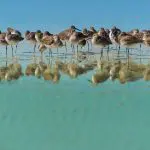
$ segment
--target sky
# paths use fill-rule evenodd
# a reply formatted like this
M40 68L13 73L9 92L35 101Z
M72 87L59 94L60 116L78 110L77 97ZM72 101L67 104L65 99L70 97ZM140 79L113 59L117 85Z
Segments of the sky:
M5 30L9 26L16 28L22 31L28 30L37 30L37 29L53 31L54 32L58 32L66 28L71 25L75 25L79 28L94 26L98 29L98 28L103 27L109 28L115 25L116 26L124 30L129 30L133 28L150 29L150 1L148 0L107 0L73 0L75 1L67 0L10 0L0 0L0 19L1 17L0 26L0 30Z

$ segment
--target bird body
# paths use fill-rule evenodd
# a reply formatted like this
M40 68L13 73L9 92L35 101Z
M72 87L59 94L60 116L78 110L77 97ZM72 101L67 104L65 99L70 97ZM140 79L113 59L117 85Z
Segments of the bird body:
M97 35L99 34L94 34L92 38L92 44L96 46L97 47L101 47L102 48L110 44L111 44L110 40L102 36Z
M120 45L125 46L127 48L131 48L135 47L135 45L141 42L141 40L134 36L133 36L130 34L123 32L118 36L118 40L120 44Z
M7 33L6 34L5 39L7 42L7 43L11 45L15 45L19 43L19 42L24 40L25 39L17 34L12 34L9 32Z
M69 39L69 41L73 44L78 44L78 42L84 40L87 36L80 32L78 32L74 31L71 35Z

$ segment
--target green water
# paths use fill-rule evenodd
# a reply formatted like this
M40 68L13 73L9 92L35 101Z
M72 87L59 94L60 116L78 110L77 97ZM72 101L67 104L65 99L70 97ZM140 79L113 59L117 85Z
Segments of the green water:
M1 83L0 86L0 150L101 150L149 150L150 148L149 140L150 132L150 83L142 80L135 82L122 85L117 81L114 82L108 81L95 87L90 84L87 80L91 77L92 73L91 72L86 75L81 76L74 80L68 79L70 77L62 76L60 83L55 85L49 82L45 82L44 80L39 80L33 77L24 77L16 81L9 83Z

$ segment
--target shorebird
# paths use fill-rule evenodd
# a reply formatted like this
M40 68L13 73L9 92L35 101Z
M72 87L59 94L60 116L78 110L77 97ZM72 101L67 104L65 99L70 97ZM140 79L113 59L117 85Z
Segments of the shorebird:
M21 37L22 37L22 35L20 31L10 27L8 27L7 30L7 32L10 32L12 34L17 35ZM18 45L18 42L16 45L16 49L15 53L16 53Z
M93 34L98 32L96 30L93 26L91 26L89 32L90 30Z
M13 45L16 45L20 42L24 40L25 39L21 36L19 35L21 34L16 34L11 32L11 31L8 30L6 34L5 39L10 46L11 44L12 52L12 58L13 56Z
M143 39L142 39L144 44L147 46L150 46L150 33L146 32L143 32Z
M35 38L37 43L41 43L41 41L43 37L43 33L39 30L38 29L35 33Z
M118 41L118 36L120 35L121 31L121 30L114 26L111 30L110 28L109 37L112 43L113 44L117 46L118 46L119 42Z
M100 60L103 56L103 48L110 45L111 44L112 44L109 38L109 37L105 31L104 29L103 31L103 27L99 32L93 35L92 40L92 44L97 47L100 47L101 49L101 50L100 54L101 52ZM107 55L108 53L109 48L107 51Z
M2 33L0 30L0 45L2 45L6 47L6 67L7 65L7 49L8 43L5 38L6 37L6 33Z
M142 46L142 44L144 33L139 31L139 29L134 29L129 32L129 33L134 36L141 41L140 46L139 44L140 50L140 57L142 54L141 55L142 50L141 52ZM141 62L141 56L140 58L140 64Z
M15 34L16 35L17 33L18 36L22 36L21 32L17 30L10 27L8 27L7 30L7 32L11 32L11 34Z
M77 28L73 25L71 27L59 33L58 35L61 40L64 41L65 44L64 44L66 51L67 54L67 42L68 42L70 37L72 33L73 32L77 30L77 31L81 31L81 30Z
M78 52L78 46L81 41L86 40L87 36L85 35L81 32L72 31L72 32L70 36L69 41L72 45L74 49L74 46L76 43L77 47L77 54ZM83 43L82 42L82 44L83 44Z
M84 28L82 31L82 33L86 36L88 37L86 39L88 47L88 52L89 50L89 41L91 45L91 49L92 49L92 45L91 40L92 37L95 32L91 31L92 30L87 30L87 28Z
M34 51L34 55L35 53L36 45L37 41L35 37L35 32L31 32L27 30L25 33L25 39L30 42L30 43L34 45L33 49Z
M100 36L101 36L109 38L109 34L106 32L104 28L100 28L100 30L96 33Z
M77 28L73 25L71 27L63 31L58 34L59 38L63 41L68 41L72 33L73 32L77 30L77 31L81 31L81 30Z
M114 26L112 29L110 29L109 33L109 37L112 43L112 44L116 46L116 49L118 49L118 56L119 58L120 49L120 45L118 39L119 34L120 36L121 30L120 29Z
M50 35L48 36L47 34L45 37L44 35L41 41L43 45L44 44L46 47L47 48L49 49L49 64L50 62L50 53L52 58L52 53L51 49L53 48L57 48L57 52L58 52L58 48L62 47L63 45L63 43L60 39L58 35Z
M122 46L126 48L126 50L128 58L128 68L129 66L129 49L132 48L133 48L138 44L142 42L141 39L139 39L136 37L128 33L124 32L122 32L118 37L119 44Z

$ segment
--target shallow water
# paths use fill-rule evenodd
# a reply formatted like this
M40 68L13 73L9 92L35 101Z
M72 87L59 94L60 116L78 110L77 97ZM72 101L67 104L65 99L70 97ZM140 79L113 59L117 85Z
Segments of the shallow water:
M24 77L16 81L9 83L1 83L0 86L0 133L0 149L5 150L47 150L51 149L56 150L96 150L100 149L107 150L148 150L150 146L149 141L150 127L150 122L149 115L150 111L149 107L150 101L149 102L150 83L142 80L135 82L122 85L117 81L113 82L108 80L108 81L95 87L90 84L87 80L91 78L92 72L89 72L86 76L84 75L72 80L65 76L62 77L59 84L54 84L37 79L33 77Z
M89 72L88 74L80 76L76 79L71 79L63 74L59 83L60 84L54 84L50 82L46 82L42 79L37 79L33 77L21 77L18 81L6 82L1 82L0 85L0 150L80 150L96 150L100 149L107 150L149 150L150 144L149 145L150 123L149 115L150 111L149 107L150 103L150 82L146 82L142 80L121 85L117 80L113 82L109 80L97 86L94 86L87 80L91 79L93 72ZM22 64L24 68L28 62ZM25 53L22 57L26 58Z

